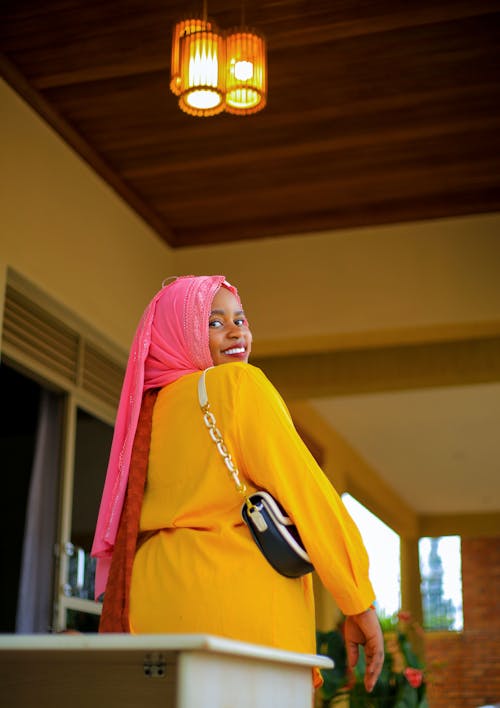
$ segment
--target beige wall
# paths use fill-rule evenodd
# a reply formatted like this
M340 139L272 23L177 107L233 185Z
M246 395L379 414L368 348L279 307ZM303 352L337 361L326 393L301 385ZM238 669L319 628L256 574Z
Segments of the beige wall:
M287 350L303 351L342 346L357 346L458 335L462 327L468 336L471 329L500 323L500 214L396 225L244 243L185 249L175 253L176 270L193 272L212 271L223 272L238 285L254 329L257 352L264 354Z
M47 125L4 83L0 81L1 129L0 148L2 181L0 211L0 285L2 294L7 267L11 268L100 331L120 347L128 348L133 331L143 309L164 278L173 272L173 253L156 235Z

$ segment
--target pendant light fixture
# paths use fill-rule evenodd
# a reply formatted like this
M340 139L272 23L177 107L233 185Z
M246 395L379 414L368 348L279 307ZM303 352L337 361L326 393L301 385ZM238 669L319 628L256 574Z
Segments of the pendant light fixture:
M198 18L188 18L179 21L175 26L173 32L171 58L171 71L170 88L175 95L179 95L181 82L180 73L180 42L181 38L196 31L203 30L210 30L212 25L208 22Z
M231 113L243 115L258 112L267 104L267 68L265 39L260 33L244 25L244 3L242 3L242 20L240 28L229 31L225 37L214 23L207 20L206 0L203 1L203 18L190 17L175 24L172 43L170 88L179 98L179 107L186 113L196 116L213 116L225 110Z
M212 116L224 110L225 62L225 40L222 34L213 23L208 21L206 0L204 0L202 18L192 17L182 20L175 25L173 33L171 59L171 76L170 87L173 93L179 97L179 107L186 113L197 116Z
M247 28L243 27L229 31L226 38L226 110L231 113L243 115L257 112L264 108L267 98L267 67L265 38L254 29Z
M222 112L224 108L225 80L225 41L223 35L212 25L210 29L196 30L185 35L180 38L180 72L179 105L182 110L189 114L197 116L210 116Z

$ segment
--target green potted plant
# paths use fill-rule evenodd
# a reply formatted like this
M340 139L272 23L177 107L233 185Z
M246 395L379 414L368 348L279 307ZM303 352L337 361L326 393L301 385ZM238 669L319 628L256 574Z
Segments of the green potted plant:
M334 669L323 671L324 684L318 693L317 708L328 708L342 704L351 708L428 708L423 663L412 647L410 635L419 635L422 631L407 612L400 612L393 616L381 619L385 642L385 659L381 674L371 694L364 690L363 678L365 666L364 655L361 650L357 667L352 672L347 665L342 623L334 630L317 633L317 652L331 657L335 663Z

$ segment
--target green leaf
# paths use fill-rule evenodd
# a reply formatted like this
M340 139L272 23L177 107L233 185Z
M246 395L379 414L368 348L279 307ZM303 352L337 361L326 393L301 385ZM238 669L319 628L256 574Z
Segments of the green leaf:
M363 646L359 646L359 656L358 661L355 668L355 674L358 681L362 681L365 673L366 666L366 662L364 650Z
M405 680L401 687L401 691L398 697L398 701L396 704L395 708L418 708L418 698L417 691Z
M406 635L398 631L398 642L401 650L408 666L415 668L422 668L420 660L417 656L413 651L410 643Z
M321 689L321 696L326 700L330 700L338 694L339 689L345 685L347 678L347 657L343 637L340 631L336 630L326 632L317 632L317 653L325 655L331 658L334 662L334 669L325 669L321 671L323 677L324 683Z

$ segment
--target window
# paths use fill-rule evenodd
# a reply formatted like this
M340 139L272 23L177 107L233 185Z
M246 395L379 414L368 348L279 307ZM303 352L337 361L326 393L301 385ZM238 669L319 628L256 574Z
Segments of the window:
M31 482L35 424L38 419L39 398L47 400L47 405L58 406L59 417L49 416L59 441L45 447L58 452L50 497L53 501L53 511L45 515L54 521L54 529L44 546L50 555L41 565L46 571L45 576L31 581L26 587L37 591L25 593L28 598L42 595L47 598L47 611L38 631L72 629L95 631L101 606L93 600L94 563L89 556L110 447L115 413L122 381L125 354L85 323L9 269L1 334L3 373L12 370L21 374L34 390L34 396L22 395L18 381L12 395L3 396L3 412L10 423L11 435L3 440L3 448L9 446L9 483L16 492L16 504L10 503L21 526L7 530L5 536L14 537L13 556L8 559L14 577L19 577L19 556L28 536L22 524ZM2 626L10 632L14 628L21 583L15 582L0 617ZM27 440L21 437L26 431L12 427L17 420L15 406L21 404L21 421L25 427L30 420L34 421ZM2 394L8 393L7 380L4 375ZM45 494L47 486L45 479L41 487ZM8 453L3 449L3 460ZM30 495L36 500L40 495Z
M400 540L398 534L396 533L349 494L343 494L342 500L359 529L366 547L370 560L370 578L377 598L376 602L377 614L382 617L388 617L399 611L401 603L400 554Z
M0 387L2 404L0 408L0 457L2 465L3 493L2 513L0 515L0 533L3 540L1 570L4 581L0 586L0 632L16 632L21 580L23 573L23 551L27 536L26 529L27 510L33 473L33 462L35 455L41 392L39 384L10 367L1 361L0 366ZM51 624L51 608L47 607L47 617L40 617L40 626L46 629ZM52 549L55 542L55 528L54 533L47 541L49 548L48 561L52 564ZM46 588L50 596L51 587ZM52 566L49 570L49 577L52 572Z
M93 600L94 592L95 560L90 555L104 480L106 471L114 428L78 407L76 421L75 457L71 522L69 574L67 592L69 596Z
M94 602L94 586L96 562L90 555L113 433L112 423L102 421L95 415L75 404L70 418L75 435L71 437L73 456L70 473L66 475L63 491L62 526L60 547L62 551L59 574L56 627L77 630L83 632L96 632L98 627L98 616L101 610L101 604Z
M422 538L419 542L420 571L422 580L421 588L424 623L424 628L430 630L461 630L463 626L462 600L461 551L460 537L456 536L433 538Z

